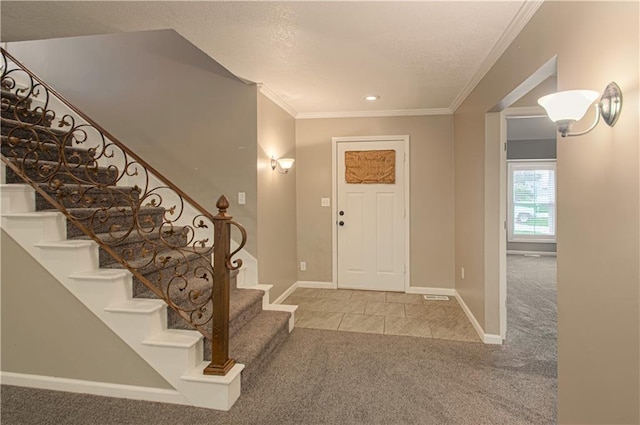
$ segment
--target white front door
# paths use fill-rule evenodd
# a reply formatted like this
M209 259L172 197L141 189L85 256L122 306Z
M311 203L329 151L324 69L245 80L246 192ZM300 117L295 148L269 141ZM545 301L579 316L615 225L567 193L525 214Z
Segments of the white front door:
M404 170L405 162L404 141L390 141L337 142L336 151L337 214L337 283L339 288L344 288L391 291L404 291L405 251L405 229Z

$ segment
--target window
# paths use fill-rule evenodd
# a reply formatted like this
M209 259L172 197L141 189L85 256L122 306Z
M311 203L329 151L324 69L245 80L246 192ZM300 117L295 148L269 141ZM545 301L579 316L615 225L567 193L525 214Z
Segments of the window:
M513 161L508 163L508 242L556 242L556 161Z

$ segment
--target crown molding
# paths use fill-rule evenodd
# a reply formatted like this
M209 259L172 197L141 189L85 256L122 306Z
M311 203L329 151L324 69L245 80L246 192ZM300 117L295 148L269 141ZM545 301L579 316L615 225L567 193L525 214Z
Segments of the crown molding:
M463 88L453 101L449 108L453 113L460 106L486 74L497 61L529 21L545 0L525 0L512 20L507 28L498 40L472 77Z
M337 111L321 112L299 113L266 85L262 83L257 83L257 87L262 94L285 111L295 119L310 119L333 118L379 117L400 116L448 115L453 112L448 108L412 109L390 110L354 111Z
M273 91L262 83L257 83L258 88L261 93L270 100L281 108L291 116L295 119L299 117L298 112Z
M449 108L432 108L430 109L412 109L390 110L353 111L331 112L323 112L299 113L296 118L299 119L311 119L334 118L347 118L370 117L412 116L439 115L448 115L453 113Z

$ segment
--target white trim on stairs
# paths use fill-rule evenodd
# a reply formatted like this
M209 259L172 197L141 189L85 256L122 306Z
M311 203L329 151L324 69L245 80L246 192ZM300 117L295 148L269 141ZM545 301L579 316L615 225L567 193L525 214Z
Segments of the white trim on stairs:
M166 389L109 383L65 378L36 375L2 371L0 374L0 379L4 385L9 385L32 388L88 394L110 397L187 405L191 404L179 392L174 389Z

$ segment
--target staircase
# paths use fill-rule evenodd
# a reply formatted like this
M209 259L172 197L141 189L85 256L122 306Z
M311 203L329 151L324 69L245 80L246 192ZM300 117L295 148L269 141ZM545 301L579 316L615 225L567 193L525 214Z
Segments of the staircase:
M2 183L2 228L8 233L171 384L176 390L175 402L228 410L239 395L241 385L251 384L292 330L294 306L269 305L269 286L247 281L238 288L239 262L230 260L241 248L229 254L229 229L235 225L246 236L244 230L226 214L228 203L223 196L218 202L218 216L208 213L94 123L22 66L3 50L1 121Z

